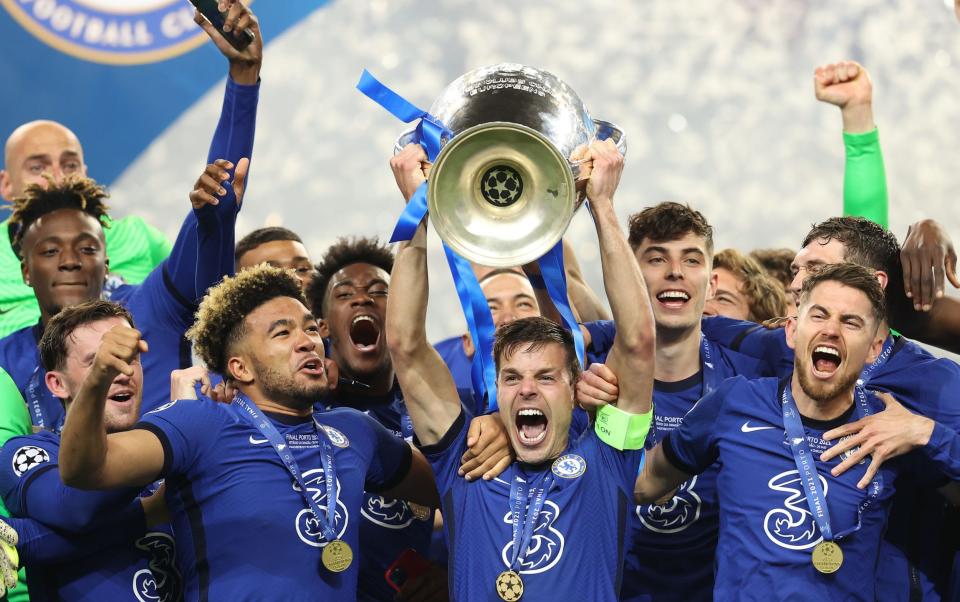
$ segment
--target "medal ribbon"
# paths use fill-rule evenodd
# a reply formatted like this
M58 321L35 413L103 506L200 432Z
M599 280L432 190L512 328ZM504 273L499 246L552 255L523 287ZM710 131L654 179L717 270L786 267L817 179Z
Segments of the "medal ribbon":
M62 430L65 418L65 412L61 413L56 419L51 419L44 409L44 402L61 404L62 402L54 397L46 386L41 384L41 376L42 368L38 357L38 364L28 382L26 390L26 400L29 406L32 424L42 429L46 429L58 434Z
M301 493L308 506L320 523L324 537L328 543L338 539L335 528L336 509L338 504L339 486L336 479L333 449L326 432L314 417L314 421L322 451L321 455L327 499L327 509L324 513L308 491L303 479L302 474L285 440L257 406L247 400L244 395L238 393L231 405L242 410L240 414L258 430L262 436L266 438L277 454L288 471L300 487Z
M701 355L700 359L702 374L702 392L701 397L705 396L715 390L723 380L714 362L721 360L719 352L714 353L714 346L701 333Z
M510 564L510 569L519 573L519 563L526 555L539 516L553 483L553 473L548 473L539 488L532 489L527 481L520 475L515 476L511 485L510 497L511 501L511 516L513 539L513 545ZM528 503L531 490L533 491L533 501Z
M873 503L883 489L883 478L879 471L869 486L863 501L858 505L856 525L834 535L832 528L828 506L812 452L810 450L798 409L792 395L789 380L783 390L782 401L782 409L786 433L805 492L809 509L825 541L838 540L857 531L861 528L863 512ZM863 417L871 415L864 390L857 385L855 393L858 412Z

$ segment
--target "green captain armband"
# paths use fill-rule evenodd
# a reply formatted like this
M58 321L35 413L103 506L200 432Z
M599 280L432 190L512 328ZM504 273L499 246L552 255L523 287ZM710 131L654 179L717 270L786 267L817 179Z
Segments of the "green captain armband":
M597 412L595 424L595 433L606 444L618 450L637 450L643 448L653 417L653 409L644 414L634 414L626 412L612 405L605 405Z

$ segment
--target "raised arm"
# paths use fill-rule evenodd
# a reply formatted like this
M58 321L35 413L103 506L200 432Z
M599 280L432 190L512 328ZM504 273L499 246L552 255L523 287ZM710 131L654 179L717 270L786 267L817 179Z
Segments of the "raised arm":
M598 235L605 290L610 303L617 330L606 364L618 378L620 390L618 406L621 410L638 414L650 412L653 386L655 340L655 324L645 284L638 264L619 224L613 205L613 197L623 169L623 158L611 140L592 143L587 158L592 160L587 193Z
M110 489L126 486L143 486L158 478L163 467L164 451L160 440L151 432L140 429L124 432L107 434L104 422L104 407L107 394L114 379L121 373L132 377L139 369L139 354L148 350L146 342L141 340L139 332L130 327L116 326L104 335L90 371L75 399L69 407L65 424L62 432L59 469L63 482L72 487L87 489Z
M646 455L643 467L635 482L634 496L636 504L653 504L671 496L676 488L692 476L676 468L667 458L663 450L662 442Z
M417 436L422 446L438 443L453 424L461 412L459 397L451 374L442 359L427 339L425 324L429 288L428 281L426 239L426 220L418 228L412 240L400 244L391 275L391 285L387 303L386 338L393 364ZM409 145L391 159L391 167L400 189L407 201L424 179L423 167L427 157L419 145Z
M872 83L866 70L855 62L848 61L822 66L816 69L814 78L816 99L840 107L843 124L843 136L845 148L844 195L843 215L848 216L862 216L887 228L888 224L888 197L884 164L872 110Z

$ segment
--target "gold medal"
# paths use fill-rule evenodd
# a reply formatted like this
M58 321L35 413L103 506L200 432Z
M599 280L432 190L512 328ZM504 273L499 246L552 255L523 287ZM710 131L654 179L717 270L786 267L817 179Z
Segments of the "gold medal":
M322 562L325 568L333 572L337 573L345 571L351 565L353 558L353 554L349 545L342 540L337 539L330 542L323 548L322 555Z
M431 519L433 515L432 509L428 506L424 506L410 502L406 502L408 506L415 518L421 521L426 521Z
M521 599L524 589L523 583L519 574L511 569L503 572L497 577L496 584L497 595L506 602L515 602Z
M837 571L842 566L843 560L843 553L840 547L835 543L831 541L821 541L814 549L812 553L812 564L817 571L823 574L831 574Z

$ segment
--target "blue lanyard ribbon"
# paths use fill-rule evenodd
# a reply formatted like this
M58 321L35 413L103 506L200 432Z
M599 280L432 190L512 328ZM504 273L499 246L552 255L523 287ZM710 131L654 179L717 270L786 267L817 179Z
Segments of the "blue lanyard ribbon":
M785 428L789 443L806 495L808 506L824 540L831 541L838 540L861 529L863 512L876 500L883 488L883 478L879 471L869 486L863 501L858 505L856 525L834 535L828 506L812 452L810 450L798 409L792 395L790 382L788 381L782 393L782 409ZM855 392L858 410L863 417L871 415L864 390L857 385Z
M715 347L701 333L701 355L700 359L702 375L702 390L701 397L705 396L715 390L716 390L723 379L715 363L722 360L718 352L715 353Z
M892 353L894 345L893 337L888 335L883 345L881 352L875 361L863 369L858 381L858 385L864 386L869 382L872 377L872 373L886 362Z
M327 501L326 513L322 511L307 489L300 470L286 441L255 404L251 403L242 395L238 394L230 405L242 409L241 415L251 423L271 445L288 471L300 487L301 494L321 526L324 538L328 543L338 539L335 527L339 492L339 485L336 478L333 448L325 431L314 417L314 422L322 452L321 457L323 469Z
M531 488L529 483L520 475L515 475L511 485L510 495L511 505L512 547L510 569L519 572L519 565L527 553L537 521L553 483L553 475L548 472L540 487L535 489ZM530 501L531 490L534 498Z
M65 412L61 412L55 419L50 417L44 408L44 404L62 404L60 400L56 399L46 386L41 382L43 370L38 357L38 363L29 380L26 389L26 400L29 406L32 424L42 429L46 429L58 434L62 430L65 418Z
M563 254L563 245L561 240L538 261L546 288L550 297L561 316L565 327L572 333L577 356L582 369L584 365L585 348L583 337L578 323L569 304L567 284Z

